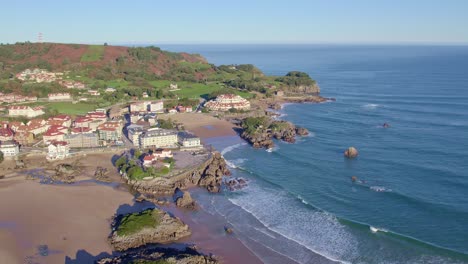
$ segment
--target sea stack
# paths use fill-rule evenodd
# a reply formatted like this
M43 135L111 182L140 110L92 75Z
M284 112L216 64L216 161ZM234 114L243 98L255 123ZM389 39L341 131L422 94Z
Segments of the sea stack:
M344 153L344 155L348 158L354 158L358 156L358 152L356 148L352 147L349 147Z

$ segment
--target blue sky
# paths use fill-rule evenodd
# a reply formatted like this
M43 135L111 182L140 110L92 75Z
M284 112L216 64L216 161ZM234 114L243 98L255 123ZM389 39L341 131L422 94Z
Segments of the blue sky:
M286 1L246 0L172 0L168 1L150 0L118 1L88 0L71 1L33 0L14 1L0 0L0 43L13 43L19 41L36 41L38 32L43 32L44 41L51 42L82 43L185 43L373 43L468 43L468 1L464 0L293 0Z

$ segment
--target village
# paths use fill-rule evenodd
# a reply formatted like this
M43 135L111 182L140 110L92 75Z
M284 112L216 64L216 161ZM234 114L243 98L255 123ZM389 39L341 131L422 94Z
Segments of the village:
M0 151L5 159L20 160L29 154L44 155L45 160L51 162L71 158L84 153L90 153L108 150L119 152L132 152L139 172L160 172L152 175L168 174L174 167L174 163L188 163L183 159L191 159L186 153L199 154L203 155L207 153L207 148L198 136L160 117L183 113L201 115L201 108L211 111L247 110L251 108L249 101L237 95L231 94L221 94L217 98L196 106L176 104L176 106L166 107L164 100L146 100L134 101L124 105L117 105L107 108L99 108L82 115L57 114L46 118L41 118L45 113L45 107L41 105L35 106L17 103L39 100L35 97L6 94L0 94L0 100L3 104L9 118L20 118L24 121L0 121ZM72 82L65 82L60 79L63 74L51 73L41 70L35 69L24 71L17 75L17 79L39 82L57 81L69 88L77 86ZM69 93L50 93L45 100L49 102L73 102L73 96ZM116 89L108 87L105 92L112 92ZM178 87L172 83L170 87Z

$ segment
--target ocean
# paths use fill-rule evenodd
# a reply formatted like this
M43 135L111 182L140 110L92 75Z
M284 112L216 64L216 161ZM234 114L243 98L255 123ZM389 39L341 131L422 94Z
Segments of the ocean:
M208 142L223 152L235 176L248 179L248 188L213 196L200 192L196 196L203 208L210 213L223 216L234 228L239 239L266 263L279 263L268 252L276 252L298 263L326 263L334 261L345 263L468 263L468 46L282 45L167 45L163 49L199 53L215 64L254 64L269 75L283 75L292 70L305 71L321 86L322 96L336 98L336 102L317 104L286 104L280 112L281 118L310 129L311 135L298 140L295 145L276 141L276 148L271 152L254 149L237 137L215 138ZM343 151L351 145L359 150L359 157L350 161L343 157ZM356 176L358 181L352 182L351 176ZM389 128L381 127L388 122Z

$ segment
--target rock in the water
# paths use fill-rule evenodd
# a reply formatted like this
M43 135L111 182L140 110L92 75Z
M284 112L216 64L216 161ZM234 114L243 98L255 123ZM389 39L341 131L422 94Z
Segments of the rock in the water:
M180 191L182 192L182 196L178 197L176 200L176 205L179 207L185 208L193 210L194 209L196 209L196 204L189 192L185 191Z
M224 229L227 234L232 234L234 232L232 228L225 226Z
M296 127L296 134L300 136L305 136L309 134L309 131L305 128L300 127Z
M105 182L109 182L111 181L108 175L109 172L107 168L105 168L98 166L95 171L94 176L96 180Z
M354 158L358 156L358 152L356 148L352 147L349 147L344 153L345 156L349 158Z
M383 128L388 128L391 126L387 123L384 123L383 126Z

